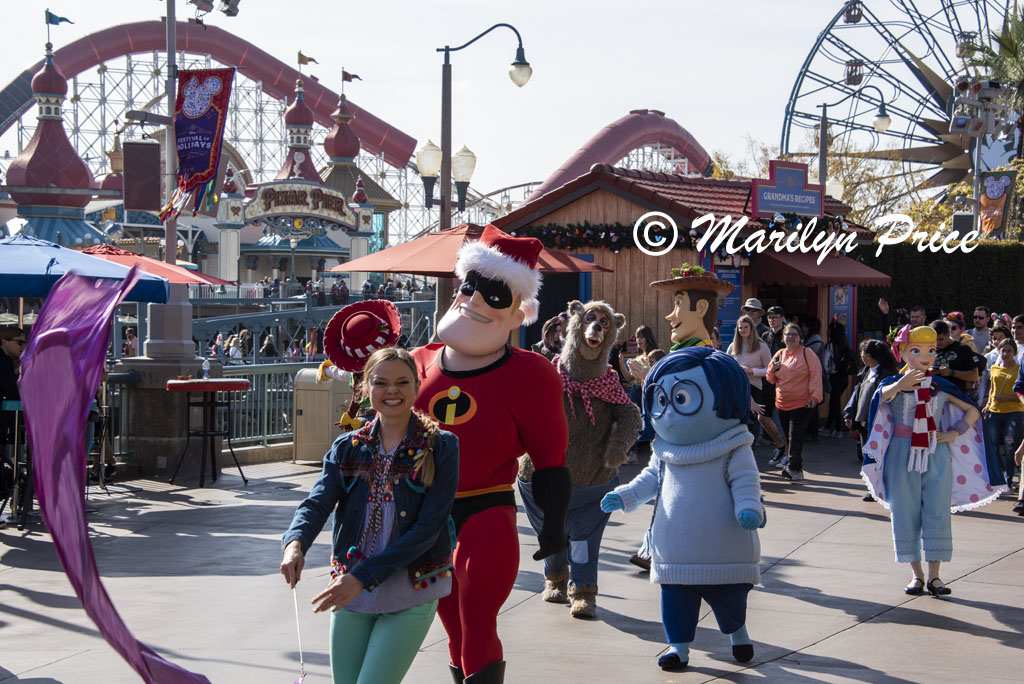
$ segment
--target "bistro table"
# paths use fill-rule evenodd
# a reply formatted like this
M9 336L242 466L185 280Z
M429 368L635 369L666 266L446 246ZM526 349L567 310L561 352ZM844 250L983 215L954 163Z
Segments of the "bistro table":
M188 450L189 444L192 436L202 437L202 444L199 487L205 487L205 468L208 455L211 463L212 481L216 481L218 473L216 462L215 437L225 437L232 457L244 483L248 484L231 444L232 422L231 393L237 391L247 391L250 387L250 380L243 378L212 378L200 379L168 380L165 389L170 392L185 392L190 394L186 406L186 420L187 442L170 481L173 485ZM194 430L191 426L190 408L202 408L202 426ZM226 417L224 429L217 429L216 412L218 408L226 408ZM226 392L226 398L222 400L217 399L216 392ZM200 398L193 399L191 394L201 394Z

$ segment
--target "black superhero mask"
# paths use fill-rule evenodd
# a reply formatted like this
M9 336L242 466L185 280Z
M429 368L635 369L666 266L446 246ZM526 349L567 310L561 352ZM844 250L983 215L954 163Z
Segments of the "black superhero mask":
M475 292L479 292L487 306L499 310L508 308L512 305L514 298L509 286L503 281L487 278L475 271L469 271L459 290L463 294L471 298Z

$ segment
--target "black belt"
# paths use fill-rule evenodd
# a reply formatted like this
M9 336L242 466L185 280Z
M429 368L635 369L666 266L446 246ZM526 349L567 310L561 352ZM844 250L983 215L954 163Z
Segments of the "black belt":
M515 496L513 491L498 491L455 500L451 514L456 527L456 535L460 532L462 527L471 516L493 507L506 505L515 507Z

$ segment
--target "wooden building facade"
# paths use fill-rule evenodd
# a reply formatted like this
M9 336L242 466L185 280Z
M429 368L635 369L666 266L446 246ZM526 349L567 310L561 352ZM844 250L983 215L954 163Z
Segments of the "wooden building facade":
M730 255L724 252L699 254L694 247L699 236L690 228L695 220L707 214L752 219L741 235L766 226L750 214L750 180L733 181L672 175L595 165L588 173L518 207L515 211L494 221L494 225L511 234L536 236L549 246L612 269L612 273L548 276L541 291L541 310L538 322L524 333L522 343L529 344L539 339L542 322L562 310L572 298L605 300L626 316L626 337L642 325L650 325L661 348L670 347L670 329L665 317L672 307L670 295L648 287L651 282L671 277L670 269L686 263L703 266L736 284L738 289L725 302L720 302L719 321L725 347L729 344L742 303L749 297L759 297L765 307L781 304L789 314L816 315L825 326L832 315L845 322L854 340L857 285L888 285L889 277L843 255L830 255L819 265L815 254L774 253ZM662 256L648 255L634 245L633 226L647 212L662 212L678 226L676 247ZM837 217L851 209L835 199L825 198L826 215ZM860 241L870 243L871 233L861 230ZM667 231L660 234L671 239Z

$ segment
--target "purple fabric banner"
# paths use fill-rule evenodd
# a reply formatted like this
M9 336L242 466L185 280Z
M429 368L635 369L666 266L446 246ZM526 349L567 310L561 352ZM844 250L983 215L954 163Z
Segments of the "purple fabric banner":
M94 279L67 272L52 289L43 306L23 356L23 373L19 384L33 462L35 488L39 506L69 580L85 610L109 644L135 669L146 684L210 684L208 679L169 662L135 639L117 612L100 579L86 524L84 501L86 470L84 431L88 411L99 384L110 335L110 322L114 309L140 277L136 266L124 281Z

